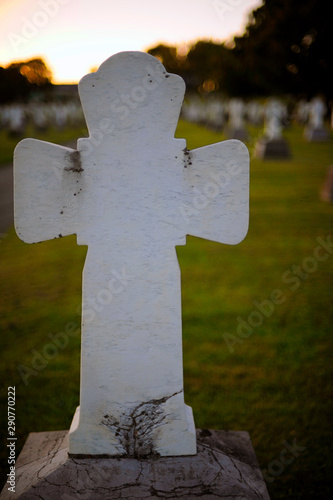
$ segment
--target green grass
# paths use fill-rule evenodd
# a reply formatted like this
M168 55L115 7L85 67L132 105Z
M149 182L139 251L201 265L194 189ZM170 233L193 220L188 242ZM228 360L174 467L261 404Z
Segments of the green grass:
M193 410L197 427L249 431L261 468L268 469L268 488L272 499L330 499L329 479L332 474L332 366L333 338L331 333L333 320L332 296L333 254L320 261L313 257L318 237L324 240L332 233L333 206L319 201L319 194L328 166L332 163L333 141L326 144L309 144L304 141L301 128L292 127L285 132L292 148L293 158L289 161L262 161L251 158L251 205L249 233L243 243L232 247L189 237L186 246L177 248L182 275L185 398ZM7 386L16 385L18 449L22 447L29 432L68 429L79 397L79 308L81 297L81 274L87 248L77 246L75 236L29 246L19 241L13 230L0 243L0 282L1 374L3 385L1 390L2 468L6 475L6 408ZM49 334L59 334L73 329L71 337L66 333L68 344L43 368L28 376L28 385L24 384L17 370L18 365L32 366L33 353L42 352L51 341ZM281 302L270 307L270 313L244 339L237 335L238 317L247 322L255 318L254 311L258 311L253 301L266 304L274 290L280 290ZM176 136L186 138L190 149L221 140L221 135L181 121ZM277 475L273 476L286 442L291 446L294 441L305 449ZM293 266L308 267L314 267L296 281ZM259 130L253 128L249 146L251 151ZM325 256L325 250L321 250L320 257Z
M25 137L31 137L50 142L62 144L78 139L80 137L86 136L86 130L83 126L79 130L75 129L68 129L60 130L53 127L46 131L36 131L30 124L26 129L24 135L21 137L14 137L9 135L7 130L4 129L0 130L0 169L2 164L11 163L13 159L13 152L18 142Z

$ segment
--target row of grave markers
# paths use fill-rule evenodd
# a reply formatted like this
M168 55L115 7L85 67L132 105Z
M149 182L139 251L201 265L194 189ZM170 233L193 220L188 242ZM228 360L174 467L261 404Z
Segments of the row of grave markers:
M295 105L291 113L287 109L286 104L281 100L273 97L268 99L263 103L253 100L246 102L238 98L226 100L216 97L203 99L198 96L193 96L186 98L182 108L182 117L188 121L201 124L213 129L220 131L224 130L227 137L246 141L248 137L247 124L265 127L264 135L271 138L277 138L281 136L281 132L286 124L294 121L305 126L304 136L309 141L327 141L329 137L325 124L328 108L321 97L315 97L309 102L300 99ZM51 102L47 103L39 102L31 102L27 104L16 103L0 106L0 129L7 129L10 135L19 137L24 135L27 126L31 124L36 131L45 131L52 127L59 129L70 127L85 127L81 104L73 99L71 102L61 103Z
M24 104L18 103L4 105L0 106L0 129L6 129L11 137L20 137L24 136L28 125L32 125L33 129L37 132L42 131L46 131L52 127L61 130L72 127L84 127L85 125L81 104L73 100L65 103L59 103L51 102L47 103L39 102L32 102Z
M198 96L192 96L185 101L182 112L183 118L191 122L198 123L219 131L223 130L228 138L233 138L244 140L248 138L247 124L264 127L264 135L271 139L279 139L286 124L296 122L305 127L304 136L308 141L326 141L330 138L325 124L325 120L328 110L324 100L320 97L315 97L309 102L302 100L298 101L291 112L287 110L287 105L280 99L274 97L268 98L264 104L255 100L245 101L239 98L224 100L217 98L202 99Z

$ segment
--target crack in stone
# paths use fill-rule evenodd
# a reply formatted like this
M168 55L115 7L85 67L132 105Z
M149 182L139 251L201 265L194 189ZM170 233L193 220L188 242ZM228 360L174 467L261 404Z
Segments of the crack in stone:
M242 482L248 486L251 491L255 494L257 498L261 499L263 498L261 494L255 489L254 489L252 485L247 482L243 476L241 471L240 470L237 466L234 460L230 457L229 457L236 470L237 470L240 476L240 482Z
M40 480L41 480L45 477L41 474L44 469L49 467L57 453L57 451L54 452L50 452L48 455L46 463L43 465L41 469L37 471L37 479Z
M223 474L224 468L218 459L216 455L220 454L223 455L225 454L217 448L212 448L204 443L200 443L199 447L200 445L204 449L206 449L216 462L220 466L220 470L215 477L210 483L210 484L215 482L220 474ZM264 498L258 490L253 487L253 485L248 483L244 477L241 471L238 467L234 460L229 456L229 458L234 467L237 471L239 475L239 482L244 484L249 487L249 488L253 493L258 498L262 500ZM235 498L240 498L237 494ZM232 498L232 496L229 497Z
M217 482L217 478L222 474L223 476L224 469L223 465L220 462L214 453L213 449L210 449L209 452L210 452L210 456L217 465L219 468L219 470L209 483L210 484L216 484Z
M105 415L101 423L114 432L120 443L124 448L126 452L126 456L133 457L145 457L155 455L159 455L154 448L153 437L153 431L158 427L162 425L169 415L165 413L161 405L165 404L168 400L182 392L182 390L171 395L141 403L131 411L129 415L123 414L120 422L112 416Z
M137 478L136 477L136 482L139 486L140 484L140 479L142 475L143 471L143 464L141 460L140 462L140 471Z
M164 498L172 500L178 498L184 498L184 495L189 496L188 498L201 497L204 495L212 495L217 498L226 498L222 495L217 494L219 493L214 493L210 487L204 486L203 487L195 485L196 486L180 486L175 488L171 491L159 490L155 489L153 485L150 488L150 494L155 496L159 498Z

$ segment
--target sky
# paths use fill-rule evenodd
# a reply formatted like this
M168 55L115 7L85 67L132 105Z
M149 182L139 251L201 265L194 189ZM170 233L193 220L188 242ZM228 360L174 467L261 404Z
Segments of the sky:
M198 39L210 39L217 42L231 40L233 36L242 34L250 12L262 4L262 0L0 0L0 66L5 67L13 61L23 61L42 56L53 75L53 83L76 83L93 68L97 69L102 62L115 53L128 50L144 51L161 43L186 46Z

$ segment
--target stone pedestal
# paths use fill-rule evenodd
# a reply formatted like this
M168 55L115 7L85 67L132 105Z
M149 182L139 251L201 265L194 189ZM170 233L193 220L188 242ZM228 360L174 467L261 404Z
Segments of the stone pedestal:
M74 459L68 457L68 431L43 432L30 434L16 464L16 493L9 492L6 484L0 496L2 500L10 499L31 500L103 500L126 499L130 500L159 498L192 500L197 497L204 500L217 499L269 500L269 496L247 432L236 432L205 430L197 430L197 454L193 456L179 457L121 458L88 458Z
M256 144L254 153L255 157L263 159L287 159L291 158L291 154L288 142L284 138L272 139L264 138L260 138Z
M313 128L309 126L305 128L304 135L305 139L309 142L327 142L329 139L329 134L327 130L323 127Z

